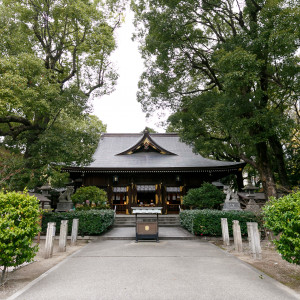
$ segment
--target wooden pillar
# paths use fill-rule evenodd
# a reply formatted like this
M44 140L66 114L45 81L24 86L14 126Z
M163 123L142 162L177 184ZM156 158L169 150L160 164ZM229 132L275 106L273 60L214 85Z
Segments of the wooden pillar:
M229 240L229 236L228 225L227 218L221 218L222 233L223 241L224 246L229 246L230 244Z
M132 188L132 193L131 202L131 206L136 207L138 205L137 200L137 194L136 185L133 185Z
M238 191L242 191L242 188L244 188L243 179L242 173L242 169L241 167L237 173L236 172L237 180Z
M60 228L59 245L59 252L64 252L66 251L66 247L68 231L68 220L63 220L62 219Z
M160 207L162 206L163 198L163 188L164 188L162 184L157 184L156 187L155 203L155 205Z
M155 187L155 206L158 206L160 194L160 189L158 184L156 184Z
M161 207L163 208L162 211L163 214L167 214L167 195L166 188L163 184L162 186L161 193Z
M135 184L130 184L132 185L127 186L127 191L128 191L126 199L127 204L126 213L127 214L131 214L131 207L133 206L137 206L137 201L136 188Z
M71 244L72 246L76 245L78 234L79 219L73 219L72 227L71 240Z
M45 244L45 253L44 258L47 259L51 257L52 257L53 252L54 238L55 238L56 224L55 222L49 222L47 225L46 241Z
M240 227L239 222L238 220L233 220L233 233L234 241L235 251L240 252L244 251L243 250L242 242L241 231Z
M258 229L258 223L254 222L247 222L247 226L248 236L249 245L252 257L255 259L261 259L261 254L260 237Z
M110 205L112 209L114 209L113 204L113 188L112 186L108 184L107 190L108 204Z

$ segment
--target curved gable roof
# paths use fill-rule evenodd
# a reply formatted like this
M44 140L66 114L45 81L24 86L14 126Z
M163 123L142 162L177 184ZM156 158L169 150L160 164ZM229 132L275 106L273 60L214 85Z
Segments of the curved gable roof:
M148 131L146 129L141 139L136 143L126 150L116 155L131 155L138 152L150 152L150 151L158 153L165 155L177 155L165 149L152 139Z
M112 134L104 133L101 137L98 147L93 157L94 161L83 169L96 170L133 170L173 170L196 169L234 169L243 168L246 163L237 162L219 161L205 158L198 154L193 152L192 147L180 141L178 134L166 133L148 134L150 138L149 140L159 151L134 151L129 155L123 155L135 149L144 141L145 134ZM160 151L165 150L172 155L162 155Z

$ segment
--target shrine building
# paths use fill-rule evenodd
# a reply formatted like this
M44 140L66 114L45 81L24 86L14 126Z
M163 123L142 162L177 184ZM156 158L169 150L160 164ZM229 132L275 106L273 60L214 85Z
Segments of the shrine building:
M189 189L199 187L204 182L213 182L231 174L237 175L238 182L242 182L242 171L246 163L211 160L193 152L190 146L180 141L178 134L172 133L151 133L144 131L143 133L133 134L114 134L106 133L102 134L98 147L93 157L93 161L90 165L83 167L65 167L64 171L68 172L75 183L75 188L81 186L96 186L107 191L109 204L119 213L131 214L131 207L142 206L158 206L163 207L163 214L178 213L182 202L182 198Z

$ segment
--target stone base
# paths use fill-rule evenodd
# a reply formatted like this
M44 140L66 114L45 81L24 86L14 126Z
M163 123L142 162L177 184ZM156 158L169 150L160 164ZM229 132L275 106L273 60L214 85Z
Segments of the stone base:
M48 203L44 205L43 209L51 209L51 207ZM42 208L41 204L40 207L41 208Z
M231 201L229 202L225 202L222 210L225 211L231 211L235 210L234 211L238 210L240 211L242 210L239 202Z
M261 209L260 206L256 203L254 199L250 199L248 204L246 206L245 211L250 211L256 214L260 214L261 213Z
M73 203L71 202L59 202L57 205L57 209L54 211L59 212L65 212L70 210L73 209Z

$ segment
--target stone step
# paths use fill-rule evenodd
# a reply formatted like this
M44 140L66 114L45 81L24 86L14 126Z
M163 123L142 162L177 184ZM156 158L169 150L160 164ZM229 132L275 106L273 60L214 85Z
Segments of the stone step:
M114 227L132 227L136 226L136 216L132 215L116 215L114 223ZM161 214L158 218L158 222L159 226L169 227L173 227L180 226L180 219L178 215L165 215L161 216ZM139 215L137 219L138 219L139 222L153 222L157 221L157 218L153 216L145 215Z
M180 222L158 222L158 224L162 226L165 225L173 225L180 226ZM135 227L136 222L115 222L114 225L134 225Z
M167 218L163 217L159 217L158 219L161 220L178 220L181 218L177 217ZM137 219L134 217L126 217L128 218L120 217L116 216L115 219L124 220L128 220ZM156 217L138 217L138 219L157 219Z
M159 222L180 222L180 220L178 219L158 219ZM115 219L115 222L135 222L136 220L136 219ZM157 219L144 218L141 218L137 219L139 221L157 221Z
M125 222L117 221L117 222L115 221L113 226L116 227L134 227L136 226L136 222L134 221L129 221ZM176 227L180 226L180 222L176 221L171 222L163 221L159 221L158 223L160 227Z
M135 224L114 224L113 227L115 228L119 227L117 228L124 227L134 227L137 225ZM159 227L177 227L181 225L179 224L166 224L160 225L159 223Z

